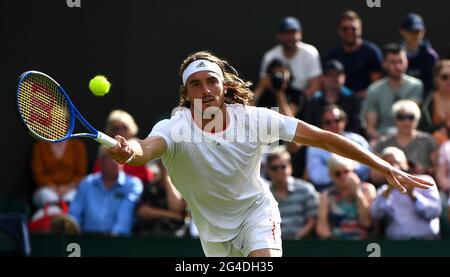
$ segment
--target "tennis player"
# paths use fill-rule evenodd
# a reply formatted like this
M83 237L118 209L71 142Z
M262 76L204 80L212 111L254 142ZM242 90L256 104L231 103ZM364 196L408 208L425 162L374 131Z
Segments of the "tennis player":
M199 52L189 56L182 64L180 70L182 81L180 101L180 109L169 119L162 120L155 125L147 138L135 141L126 141L123 137L115 136L120 144L108 150L111 157L120 163L128 163L134 165L141 165L151 160L161 158L168 171L173 183L187 202L198 230L203 250L206 256L236 256L267 257L282 256L282 250L280 226L280 216L277 204L268 187L260 177L260 166L262 154L265 145L282 140L321 148L363 163L383 173L390 185L404 192L404 186L412 186L426 188L432 184L403 172L354 143L343 137L323 130L291 117L284 116L273 110L246 105L251 98L250 83L241 80L234 69L225 61L207 52Z

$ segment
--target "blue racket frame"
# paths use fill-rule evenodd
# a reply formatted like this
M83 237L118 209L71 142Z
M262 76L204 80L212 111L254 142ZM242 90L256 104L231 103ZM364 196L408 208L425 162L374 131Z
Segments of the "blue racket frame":
M40 140L51 142L58 142L66 140L72 138L77 138L81 137L90 138L95 140L109 147L113 147L117 144L116 140L101 132L97 130L82 116L73 103L70 99L68 95L61 85L52 78L46 74L35 70L31 70L23 73L20 77L18 82L18 86L16 92L16 102L17 110L24 126L25 126L28 132L34 137ZM19 89L25 78L32 74L36 75L36 74L45 76L55 83L59 92L64 96L68 104L68 107L70 119L69 128L66 134L63 138L55 140L51 140L43 137L38 134L28 127L27 123L20 110L18 95L19 95ZM82 123L84 127L88 129L92 133L81 133L73 134L76 118Z

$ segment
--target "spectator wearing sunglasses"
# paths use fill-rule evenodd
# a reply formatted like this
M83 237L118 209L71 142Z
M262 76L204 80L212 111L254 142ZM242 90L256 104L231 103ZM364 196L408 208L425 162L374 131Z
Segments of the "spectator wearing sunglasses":
M370 206L376 195L375 187L371 183L362 182L354 170L354 162L343 157L333 154L328 163L329 172L333 182L333 186L325 191L321 194L318 214L318 220L316 228L316 232L319 237L323 239L339 239L360 240L368 238L368 231L372 224L370 212Z
M407 187L407 193L403 194L387 185L383 185L379 190L371 208L371 214L374 220L387 219L384 234L386 238L394 240L417 239L434 239L438 238L440 230L440 224L439 219L442 209L439 193L435 184L427 190ZM395 147L388 147L382 150L381 157L387 161L393 166L405 171L409 171L407 157L403 151ZM435 183L431 176L422 175L421 178L427 178L430 182Z
M434 92L428 95L428 96L424 101L422 108L423 118L421 124L421 129L428 132L432 133L440 146L445 141L449 139L450 125L450 59L446 60L442 60L437 63L433 73L435 88Z
M281 225L281 231L282 239L301 239L310 236L315 227L317 211L319 203L319 195L312 184L303 180L292 177L292 166L289 152L281 145L279 148L267 156L267 174L270 179L269 183L273 194L278 203L282 220Z
M344 66L347 78L345 84L348 88L355 92L356 95L362 99L366 98L367 87L373 82L381 78L383 74L382 65L382 55L381 51L377 45L362 38L362 20L356 12L350 10L344 12L339 18L337 26L337 33L341 42L339 46L332 50L325 60L326 61L333 59L339 60Z
M318 191L322 191L332 185L332 179L328 172L328 167L327 163L332 154L325 150L314 147L308 147L306 151L306 166L308 179L312 182ZM328 105L323 108L321 119L321 127L325 130L342 135L366 149L369 149L369 145L366 139L357 133L347 132L345 130L347 123L347 115L338 105ZM359 163L356 163L354 167L355 171L362 180L367 180L369 176L370 170L367 166Z
M111 111L107 119L105 129L105 133L112 137L119 135L124 137L127 139L133 139L137 135L138 131L138 127L133 117L127 112L123 110L118 110ZM125 164L123 167L123 171L128 174L136 177L140 178L142 182L146 185L154 179L154 173L150 169L150 168L144 165L140 166L132 166ZM99 161L97 160L94 165L93 169L93 173L101 171L101 167Z
M430 134L417 130L417 128L421 115L420 109L414 101L408 100L398 100L392 107L392 114L395 119L395 123L396 131L380 139L380 140L375 147L375 153L381 153L383 149L389 146L393 146L399 148L405 153L408 160L415 166L409 170L414 174L426 174L433 175L435 171L435 167L437 159L437 151L438 147L434 139ZM378 183L383 180L377 177L378 173L373 172L372 177L373 177L372 181Z

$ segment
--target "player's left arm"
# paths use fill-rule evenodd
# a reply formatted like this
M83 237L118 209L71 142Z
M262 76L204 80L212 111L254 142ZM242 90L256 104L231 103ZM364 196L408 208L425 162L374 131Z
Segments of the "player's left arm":
M356 143L340 135L327 131L321 129L299 120L293 140L294 142L320 148L339 155L365 164L374 169L383 173L389 184L395 187L401 191L406 192L404 186L412 186L426 189L429 186L433 186L433 184L419 178L406 173L393 167L387 162Z

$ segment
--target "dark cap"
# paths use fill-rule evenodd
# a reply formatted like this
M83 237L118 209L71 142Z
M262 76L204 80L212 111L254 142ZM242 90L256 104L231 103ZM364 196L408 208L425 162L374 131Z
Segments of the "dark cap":
M324 73L326 74L332 71L335 71L339 73L344 73L345 71L345 69L343 65L340 61L336 60L331 60L327 61L324 67Z
M411 13L407 14L403 21L401 25L401 28L407 31L421 31L425 29L425 25L423 19L420 15L414 13Z
M300 31L302 30L301 24L299 20L293 17L285 17L283 19L278 26L277 31L279 32L283 32L291 30Z

